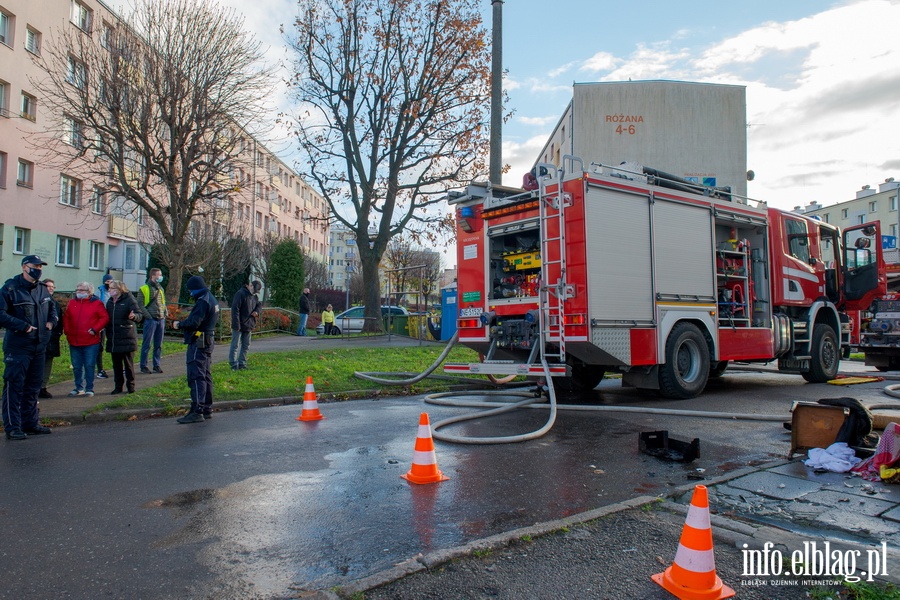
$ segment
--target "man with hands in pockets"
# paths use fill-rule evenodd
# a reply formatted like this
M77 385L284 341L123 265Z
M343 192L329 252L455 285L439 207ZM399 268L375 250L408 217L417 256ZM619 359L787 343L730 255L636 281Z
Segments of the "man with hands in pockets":
M219 309L218 302L208 288L202 277L195 275L188 279L186 286L195 303L188 317L183 321L174 321L173 326L176 330L181 329L184 335L184 343L188 345L186 356L186 368L191 397L191 408L189 413L177 419L180 424L198 423L212 418L213 385L211 375L211 362L214 345L214 337Z

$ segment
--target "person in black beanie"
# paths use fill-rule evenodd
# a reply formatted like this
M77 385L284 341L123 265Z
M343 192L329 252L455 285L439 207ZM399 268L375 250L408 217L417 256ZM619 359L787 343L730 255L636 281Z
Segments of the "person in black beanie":
M188 279L186 286L195 303L188 317L183 321L175 321L172 326L183 331L184 343L188 345L186 356L186 369L191 398L191 408L189 413L177 419L178 423L185 424L202 422L212 418L213 385L211 375L211 362L214 345L215 328L218 318L219 307L218 302L207 287L202 277L195 275Z

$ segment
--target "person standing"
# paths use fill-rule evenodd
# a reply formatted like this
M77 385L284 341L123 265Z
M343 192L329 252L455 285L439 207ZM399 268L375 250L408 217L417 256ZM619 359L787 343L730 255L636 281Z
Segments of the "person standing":
M328 304L323 312L321 316L323 325L323 331L324 335L331 335L333 331L334 326L335 318L332 305Z
M299 315L300 321L296 335L301 336L306 336L306 325L310 313L311 307L309 296L310 292L309 288L304 288L299 303Z
M163 278L160 268L152 268L149 273L147 283L139 288L140 294L139 298L150 317L144 320L143 329L143 336L140 357L140 372L144 374L150 374L151 372L148 366L148 355L152 344L153 350L152 359L153 373L163 373L160 364L167 311L164 291L161 285Z
M231 307L231 318L232 336L229 356L229 360L232 370L246 369L246 359L250 345L253 328L255 329L260 312L260 302L256 295L261 289L262 285L260 281L255 280L241 287L234 296Z
M38 398L47 399L54 397L47 389L51 375L54 358L59 357L61 353L60 339L63 332L62 313L60 306L53 295L55 291L55 282L51 279L45 279L44 283L54 303L58 318L58 322L51 332L51 336L45 353L44 374L41 388L38 394Z
M126 388L128 393L134 393L135 387L134 354L137 348L137 337L136 324L143 320L144 316L136 299L129 292L124 282L112 279L109 283L109 298L106 304L109 321L106 327L106 348L112 358L114 385L113 394L122 393Z
M98 379L104 379L108 378L103 366L103 357L104 347L106 340L106 331L105 329L100 332L100 346L97 354L96 369ZM97 291L97 296L105 307L109 297L109 283L114 278L108 273L103 276L101 285Z
M210 369L214 343L215 327L218 319L219 303L208 289L205 282L201 276L195 275L188 279L186 286L195 303L185 321L174 321L173 328L183 330L184 342L188 347L186 354L186 368L191 397L191 407L189 413L177 419L180 424L196 423L212 418L213 386Z
M46 347L58 319L55 306L45 285L41 283L42 267L48 264L36 255L26 255L21 262L22 273L6 281L0 291L0 326L7 330L3 340L4 364L2 402L0 406L7 440L26 440L29 435L50 434L53 430L40 424L37 405L37 396L42 383Z
M93 293L93 286L88 282L82 282L76 285L75 298L70 300L63 318L63 326L69 344L74 378L74 388L69 396L94 396L94 368L97 360L96 355L101 349L101 333L109 322L109 315L105 306Z

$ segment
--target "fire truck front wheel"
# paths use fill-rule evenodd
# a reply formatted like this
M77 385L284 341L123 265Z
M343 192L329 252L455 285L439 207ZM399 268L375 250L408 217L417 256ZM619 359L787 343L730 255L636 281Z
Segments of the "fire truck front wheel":
M695 397L703 391L707 383L710 369L710 355L706 340L697 327L691 323L681 322L673 328L666 342L666 362L659 367L660 392L665 397L675 399L686 399Z
M839 342L833 328L823 324L817 324L814 328L812 337L810 367L809 371L802 373L802 377L809 383L823 383L835 378L838 372L841 353Z

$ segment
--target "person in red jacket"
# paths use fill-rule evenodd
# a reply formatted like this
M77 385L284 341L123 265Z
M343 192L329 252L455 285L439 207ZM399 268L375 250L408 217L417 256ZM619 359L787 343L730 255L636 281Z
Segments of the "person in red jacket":
M74 374L75 387L68 396L94 396L94 369L101 342L100 332L103 331L109 321L109 316L104 303L93 295L93 285L88 282L81 282L76 285L75 298L69 302L63 320L63 329L69 344Z

